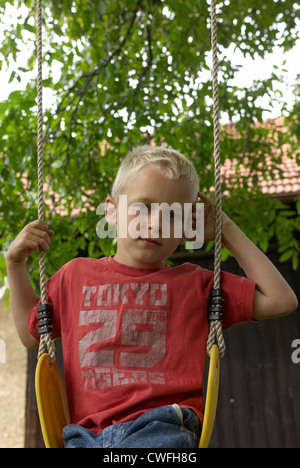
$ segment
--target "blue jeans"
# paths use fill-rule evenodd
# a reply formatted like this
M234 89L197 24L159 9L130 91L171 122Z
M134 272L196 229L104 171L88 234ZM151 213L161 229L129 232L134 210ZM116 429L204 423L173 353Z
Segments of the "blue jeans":
M191 409L185 408L181 408L177 405L170 405L152 410L142 415L136 420L107 427L100 434L96 435L90 431L79 425L71 424L65 427L63 431L64 444L65 448L198 448L201 427L199 419Z

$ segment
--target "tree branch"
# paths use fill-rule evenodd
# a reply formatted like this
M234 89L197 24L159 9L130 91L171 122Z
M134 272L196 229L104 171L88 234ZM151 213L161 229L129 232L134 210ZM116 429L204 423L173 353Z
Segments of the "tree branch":
M82 97L89 85L92 80L92 78L100 74L111 62L115 56L119 54L123 48L130 34L136 20L137 14L139 10L142 0L138 0L128 28L125 35L123 39L120 43L111 54L104 59L101 64L89 72L83 74L75 81L73 85L69 87L67 91L63 97L57 109L56 114L58 114L65 111L68 106L72 105L78 94ZM73 90L75 90L78 84L82 79L87 79L87 86L85 82L77 94L63 107L62 106L66 98L70 95ZM84 93L81 93L83 89Z
M57 116L64 113L68 107L72 106L74 102L78 99L78 101L72 113L69 125L68 147L67 151L68 151L70 144L72 128L74 120L74 117L76 113L80 102L83 98L90 84L96 76L99 76L112 61L121 51L124 47L129 37L133 27L136 21L137 15L143 0L138 0L125 35L122 40L114 50L103 60L101 64L89 72L81 74L69 88L65 93L60 102L55 113ZM47 141L49 134L51 122L50 121L46 129L45 134L44 141ZM86 80L76 93L75 91L82 79ZM72 97L65 103L66 100L74 90L74 96Z

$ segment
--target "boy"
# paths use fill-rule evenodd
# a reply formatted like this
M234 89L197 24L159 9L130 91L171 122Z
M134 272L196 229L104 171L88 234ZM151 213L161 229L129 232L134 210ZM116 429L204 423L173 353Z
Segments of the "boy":
M107 197L107 221L117 225L118 239L116 256L98 259L74 259L59 270L47 283L48 302L53 305L53 337L62 336L68 401L72 424L64 428L65 447L151 447L172 448L197 447L203 418L202 379L208 330L207 309L209 294L213 281L213 273L188 263L172 268L163 262L185 239L184 233L175 232L174 219L169 215L170 233L168 237L162 236L162 223L164 216L152 216L156 204L179 204L183 209L186 204L195 204L199 197L205 205L204 236L206 241L214 239L214 204L206 197L198 192L199 184L196 172L189 160L176 151L164 148L142 147L132 152L121 164L111 195ZM297 306L297 299L287 283L273 265L224 213L222 241L244 269L248 279L225 273L221 274L221 286L224 291L224 328L243 322L278 317L292 312ZM44 222L35 221L27 225L12 244L7 254L7 267L11 297L11 307L18 333L24 345L28 347L38 347L36 309L39 302L26 273L25 257L39 247L48 252L53 233ZM126 235L121 237L119 195L126 195L128 213L125 229ZM144 213L144 218L139 218L138 236L129 235L129 225L135 221L138 213Z

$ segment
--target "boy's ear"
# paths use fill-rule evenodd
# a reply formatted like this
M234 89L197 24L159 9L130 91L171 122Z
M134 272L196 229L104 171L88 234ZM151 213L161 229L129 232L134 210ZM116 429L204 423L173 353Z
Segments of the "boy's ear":
M114 198L109 195L108 195L105 201L105 217L108 224L113 226L117 224L117 203Z

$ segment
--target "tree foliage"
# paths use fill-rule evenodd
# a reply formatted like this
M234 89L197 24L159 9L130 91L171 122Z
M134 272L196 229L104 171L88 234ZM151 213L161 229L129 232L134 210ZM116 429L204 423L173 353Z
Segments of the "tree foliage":
M69 259L84 252L93 257L112 252L115 246L107 240L99 240L96 235L97 207L105 199L120 161L131 148L151 141L172 146L190 157L199 172L202 192L214 185L212 162L213 142L209 3L203 0L60 0L44 0L44 87L46 97L44 123L45 144L46 216L55 233L50 256L47 260L47 270L50 275ZM299 6L292 0L265 0L261 5L253 0L225 0L218 3L218 21L220 108L221 115L235 121L239 137L234 137L222 127L222 160L235 158L242 164L245 156L251 154L250 165L253 172L260 166L267 176L272 176L272 171L266 164L265 154L272 154L271 148L289 142L292 153L299 144L299 112L286 113L286 124L290 130L275 138L261 126L253 126L254 122L262 120L261 96L268 96L271 104L279 98L276 84L284 79L284 72L275 69L269 79L254 82L250 88L235 85L233 79L240 68L232 65L228 56L228 48L233 45L247 57L263 57L278 45L286 51L292 48L299 37ZM28 83L25 90L12 92L5 102L0 103L1 179L0 220L1 278L5 277L4 256L9 244L25 223L36 218L37 206L36 145L36 81L33 77ZM277 237L283 258L293 257L296 268L299 246L294 233L300 229L298 217L278 201L263 196L247 185L247 180L241 180L238 188L230 191L230 197L224 200L225 207L253 240L265 251L271 238ZM8 5L18 6L17 15L6 21L0 51L7 67L13 66L11 80L22 81L35 67L35 3L31 0L0 0L0 14L4 15ZM29 50L27 63L22 63L19 52ZM265 216L256 208L257 204L264 207ZM273 167L281 161L272 159Z

